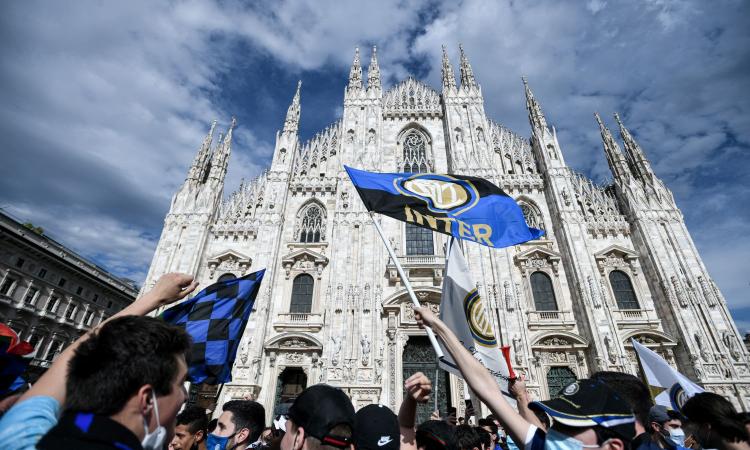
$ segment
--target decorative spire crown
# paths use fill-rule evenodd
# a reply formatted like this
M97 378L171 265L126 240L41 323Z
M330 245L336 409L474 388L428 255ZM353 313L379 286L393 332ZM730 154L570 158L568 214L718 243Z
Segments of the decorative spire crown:
M626 151L636 169L641 175L652 176L654 175L649 161L641 147L635 140L629 131L624 125L618 113L615 113L614 116L618 124L622 140Z
M368 69L368 89L381 89L380 71L377 59L377 51L376 46L373 46L371 58L370 63Z
M355 50L355 54L354 58L350 72L349 79L349 89L362 89L362 70L360 60L359 50L358 46Z
M299 79L297 86L296 92L288 109L285 121L283 132L288 133L296 133L298 130L300 115L301 108L300 103L300 92L302 83Z
M461 86L467 88L476 87L476 82L474 76L473 71L467 57L466 56L462 44L459 44L460 56L460 70Z
M442 47L442 85L444 90L451 88L456 89L456 84L454 71L451 63L448 57L446 47L444 44Z
M547 129L547 124L546 119L537 100L535 98L528 84L527 78L523 75L522 79L524 86L529 117L530 122L534 130L538 129L543 130Z

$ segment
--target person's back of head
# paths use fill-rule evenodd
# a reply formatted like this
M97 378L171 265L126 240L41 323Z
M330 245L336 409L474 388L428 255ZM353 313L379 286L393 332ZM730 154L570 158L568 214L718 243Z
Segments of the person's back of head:
M286 432L281 442L281 450L326 450L351 449L355 420L355 412L350 399L342 390L325 384L318 384L309 387L302 392L290 407L287 415Z
M182 380L176 380L181 359L184 365L191 341L189 335L181 328L170 325L156 318L136 316L125 316L112 320L104 325L88 339L81 343L70 360L66 385L66 395L65 410L86 412L106 416L111 416L121 411L127 402L145 385L150 385L156 398L172 394L177 381L181 387Z
M417 446L419 450L458 450L455 434L455 427L443 420L429 420L417 426L416 437Z
M232 400L225 403L222 408L224 413L229 413L229 419L234 426L234 433L236 433L235 442L236 445L243 444L248 445L258 440L262 431L265 427L265 409L260 403L249 400ZM247 429L247 434L242 432ZM219 421L221 424L221 416Z
M191 406L186 408L177 415L176 422L175 435L172 441L173 447L177 450L188 450L197 448L198 445L205 440L208 433L208 419L206 414L204 408L197 406Z
M651 397L648 387L637 377L631 374L621 372L609 371L600 371L593 374L590 379L601 381L617 394L629 404L636 418L636 424L641 426L643 430L636 429L638 433L646 431L648 422L648 416L650 409L654 404Z
M698 428L695 434L697 439L703 448L720 448L724 447L721 441L730 442L748 442L748 435L742 415L738 413L730 401L720 395L709 392L704 392L695 395L688 400L681 409L681 413Z
M479 433L472 427L468 425L460 425L455 428L454 436L455 434L456 444L459 450L481 450L482 442Z

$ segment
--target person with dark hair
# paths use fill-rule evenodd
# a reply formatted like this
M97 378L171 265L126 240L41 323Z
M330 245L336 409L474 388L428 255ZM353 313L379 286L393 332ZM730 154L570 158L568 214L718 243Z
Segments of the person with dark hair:
M246 448L257 440L265 426L265 410L263 406L255 401L245 400L232 400L225 403L222 408L222 413L218 418L216 429L207 437L207 448L213 450L217 448L222 449Z
M155 318L141 317L161 307L183 298L195 290L197 284L190 275L170 273L161 277L152 289L127 307L81 337L62 352L44 374L0 420L0 441L7 450L34 448L113 448L120 443L134 448L164 446L171 437L177 412L186 398L183 382L187 374L186 353L190 344L189 336L181 330ZM58 420L61 407L65 411Z
M459 450L481 450L482 446L482 441L480 436L474 428L469 425L460 425L455 427L454 433L457 446Z
M722 450L750 450L749 439L742 415L738 413L730 401L720 395L709 392L704 392L695 395L686 402L681 409L681 413L691 422L696 429L694 435L701 446L705 449L714 448Z
M418 450L458 450L455 433L455 427L443 420L429 420L417 426L416 433L416 444Z
M663 449L674 450L681 450L685 449L685 433L682 427L681 415L677 412L672 410L668 410L666 406L662 405L655 405L650 409L648 420L648 427L652 437L650 449L655 450Z
M489 445L489 450L501 450L502 448L499 442L499 427L493 420L488 417L488 418L479 419L477 426L487 431L490 435L492 442L490 447Z
M216 428L218 423L218 419L217 418L213 418L215 419L210 420L207 427L208 433L212 433L214 432Z
M481 450L494 450L494 441L493 441L490 433L485 429L481 427L475 427L476 431L479 435L481 443ZM479 419L482 420L484 419Z
M628 403L603 383L596 380L579 380L566 386L559 398L543 402L532 402L530 408L540 408L553 417L554 423L547 433L530 423L515 410L504 397L495 378L462 344L448 326L426 307L415 307L415 318L418 326L431 328L444 344L469 387L497 418L514 441L526 450L535 450L543 448L598 448L612 450L625 450L634 436L634 417Z
M289 409L286 424L286 432L281 440L280 450L329 450L344 449L353 450L352 440L355 421L355 411L349 398L341 389L325 384L318 384L307 388L299 395Z
M464 425L466 423L466 419L463 417L458 417L457 422L458 425Z
M609 371L600 371L592 374L591 379L601 381L614 391L630 405L636 420L635 425L635 430L636 436L631 443L631 448L635 450L639 449L642 445L648 446L651 438L647 428L649 411L654 404L650 394L648 386L637 377L631 374L621 372Z
M176 450L206 450L206 442L208 423L206 412L202 407L196 406L191 406L186 408L178 414L176 420L175 435L171 442L172 447Z

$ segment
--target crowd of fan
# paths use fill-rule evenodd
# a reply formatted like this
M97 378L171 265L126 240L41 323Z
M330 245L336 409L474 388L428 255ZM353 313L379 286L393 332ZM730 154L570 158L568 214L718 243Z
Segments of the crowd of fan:
M189 294L197 287L190 276L168 273L149 293L66 349L44 375L25 394L4 400L0 406L0 449L132 449L215 450L256 448L290 450L467 450L558 449L562 450L605 449L749 449L745 415L739 414L728 400L711 392L694 395L678 413L653 403L648 388L634 375L615 372L599 372L564 388L555 399L531 402L522 379L514 380L505 396L492 376L458 341L454 334L429 310L417 307L416 316L419 326L432 328L445 344L471 390L493 413L485 418L455 416L455 410L440 417L437 411L429 421L416 424L417 404L429 402L432 395L432 382L420 372L405 380L403 400L397 415L384 405L369 405L356 412L344 391L322 383L308 387L287 407L275 410L272 423L267 426L265 406L250 400L232 400L223 404L221 414L210 422L203 408L183 406L187 398L185 387L190 339L185 331L146 315Z

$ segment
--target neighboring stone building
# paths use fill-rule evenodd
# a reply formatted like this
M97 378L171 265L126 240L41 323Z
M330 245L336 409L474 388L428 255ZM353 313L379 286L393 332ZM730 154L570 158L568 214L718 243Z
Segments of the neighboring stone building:
M88 330L128 305L136 298L138 292L135 286L118 278L45 235L20 223L4 213L0 213L0 322L8 324L21 338L35 346L34 359L31 364L32 379L37 377L50 363L59 352Z
M573 378L585 377L596 370L638 371L630 339L636 339L658 352L683 372L746 409L750 392L749 356L721 294L701 260L670 190L655 174L643 150L616 116L625 151L597 115L605 154L615 179L610 186L598 186L566 165L556 134L524 80L532 138L514 133L486 116L482 92L462 49L460 53L460 85L456 81L450 60L443 51L442 93L410 77L383 92L374 48L365 84L357 50L344 94L343 117L305 142L299 142L300 96L299 84L277 139L270 169L225 198L223 190L234 124L213 148L214 122L172 203L146 282L148 288L166 271L194 273L202 285L264 268L268 270L235 364L233 382L223 387L219 404L231 398L254 395L271 411L274 404L293 397L306 385L324 381L345 389L357 406L379 401L396 408L401 403L403 379L418 369L435 377L435 358L423 332L417 328L408 296L342 165L383 172L428 172L470 174L491 180L519 202L530 225L547 230L545 238L501 250L466 243L467 258L501 344L511 346L515 368L528 374L530 392L539 399L553 395ZM439 308L446 236L378 216L415 288L419 299L437 312ZM437 393L443 412L448 404L463 408L463 387L459 379L442 372Z

